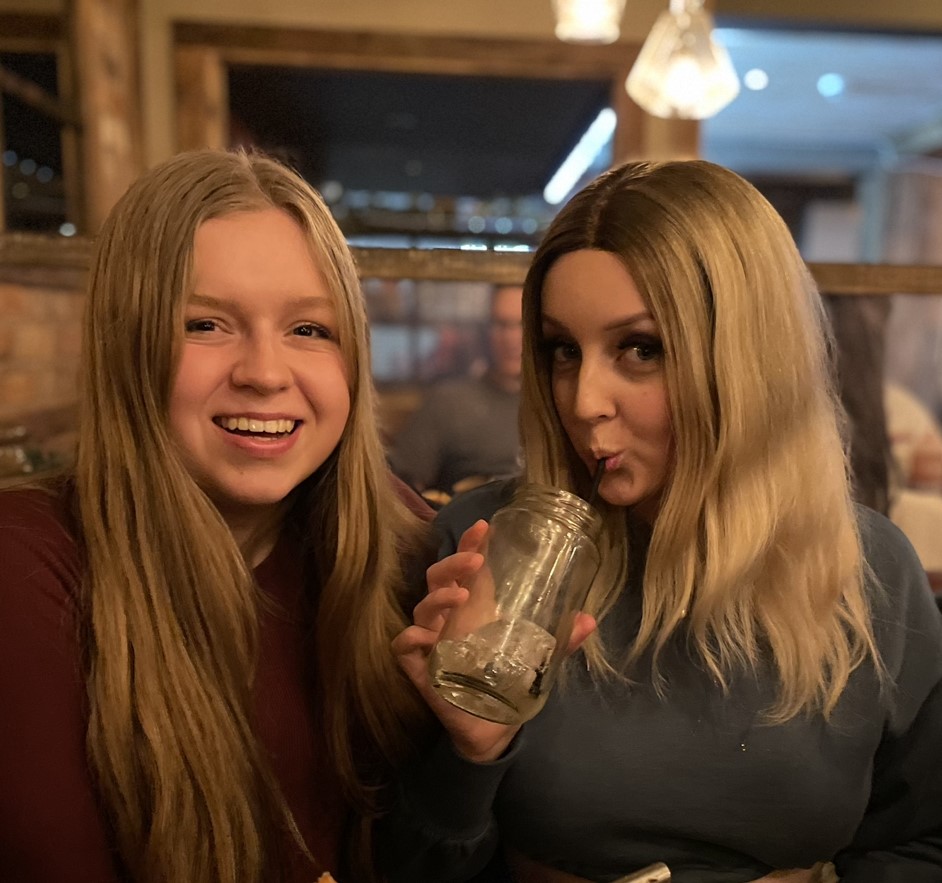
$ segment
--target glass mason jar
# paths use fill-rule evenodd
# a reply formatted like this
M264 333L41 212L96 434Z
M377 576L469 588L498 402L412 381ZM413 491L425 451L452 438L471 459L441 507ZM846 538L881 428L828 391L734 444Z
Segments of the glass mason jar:
M479 717L504 724L517 724L532 718L543 706L567 649L576 614L581 610L600 563L598 544L602 518L584 499L564 490L530 484L519 487L508 504L493 515L483 548L484 564L468 586L470 597L463 606L451 611L429 661L432 685L445 700Z

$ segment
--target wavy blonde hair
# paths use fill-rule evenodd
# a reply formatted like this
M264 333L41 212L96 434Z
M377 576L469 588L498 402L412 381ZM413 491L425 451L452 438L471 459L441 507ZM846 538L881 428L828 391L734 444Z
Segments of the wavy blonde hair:
M703 161L624 164L601 176L573 198L555 218L534 257L525 285L521 427L527 478L585 493L590 479L567 438L553 404L551 365L541 349L541 294L546 274L561 255L581 249L598 249L619 257L640 291L663 336L665 378L675 444L672 467L652 533L644 569L642 622L626 661L628 668L649 650L655 657L675 632L682 628L697 656L725 688L732 674L771 661L780 686L768 719L784 720L806 710L832 711L852 671L868 656L879 666L864 583L864 566L847 472L841 407L832 382L827 327L820 297L782 219L755 188L730 171ZM625 511L602 504L606 524L604 566L588 600L592 612L604 618L627 579L629 530ZM595 639L585 651L595 670L613 674L617 665Z
M335 301L351 399L350 417L336 451L296 492L287 519L300 530L315 576L310 591L318 676L315 697L326 732L326 744L349 798L365 819L373 814L381 771L405 752L421 705L404 683L389 650L390 639L406 625L395 598L402 581L400 557L418 535L417 522L392 489L374 415L367 318L352 255L322 200L299 176L265 156L203 150L178 156L141 176L115 207L97 238L90 274L84 331L76 489L87 569L83 593L89 720L86 745L124 864L138 883L249 883L281 879L278 838L286 828L302 840L250 724L250 695L257 652L257 588L231 532L183 466L168 427L168 403L182 339L183 309L189 287L194 233L203 221L230 213L280 207L300 225Z

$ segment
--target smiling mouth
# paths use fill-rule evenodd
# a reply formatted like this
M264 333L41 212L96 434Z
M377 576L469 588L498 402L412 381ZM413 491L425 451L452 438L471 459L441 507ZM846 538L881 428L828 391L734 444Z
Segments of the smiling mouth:
M297 430L302 421L286 419L260 420L243 417L214 417L213 422L225 431L231 434L246 437L256 437L276 439L287 437Z

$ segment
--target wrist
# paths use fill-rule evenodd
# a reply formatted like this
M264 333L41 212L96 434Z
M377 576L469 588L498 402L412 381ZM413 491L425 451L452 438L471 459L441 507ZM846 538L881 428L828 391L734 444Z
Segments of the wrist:
M480 764L494 762L505 755L520 729L520 724L513 727L509 727L506 734L487 746L483 746L479 744L452 736L452 745L457 755L470 762Z

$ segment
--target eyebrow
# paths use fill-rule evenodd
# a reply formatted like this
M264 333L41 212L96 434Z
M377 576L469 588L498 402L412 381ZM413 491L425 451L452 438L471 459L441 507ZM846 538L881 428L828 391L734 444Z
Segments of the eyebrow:
M645 310L638 313L625 317L617 319L603 326L603 331L612 331L636 325L644 321L654 321L653 317L649 311ZM566 324L550 315L544 313L542 317L542 324L546 324L562 329L567 329Z
M226 308L237 311L241 308L233 301L214 297L198 293L193 293L188 298L187 305L203 306L217 308ZM332 309L333 305L330 298L325 296L309 296L292 299L287 305L289 309L303 309L327 307Z

